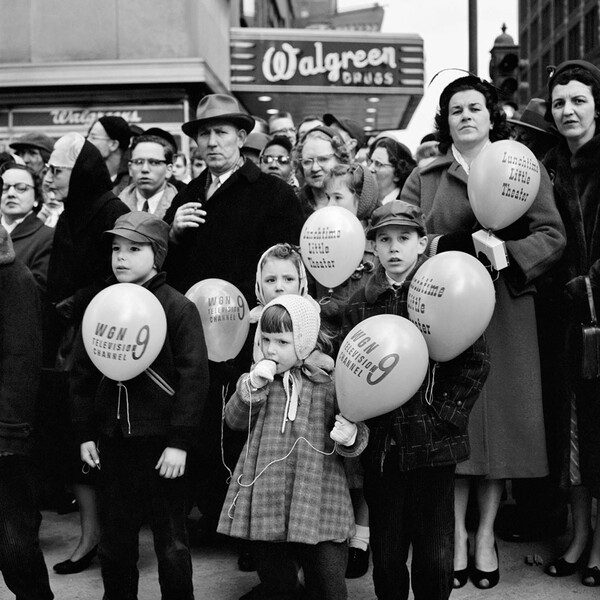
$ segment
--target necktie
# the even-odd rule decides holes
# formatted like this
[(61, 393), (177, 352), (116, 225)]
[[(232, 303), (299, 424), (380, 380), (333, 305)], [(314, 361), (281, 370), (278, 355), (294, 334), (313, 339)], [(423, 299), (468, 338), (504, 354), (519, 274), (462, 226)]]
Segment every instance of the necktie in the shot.
[(206, 196), (208, 200), (215, 192), (220, 186), (221, 184), (219, 177), (213, 177), (210, 185), (207, 191), (207, 192)]
[(143, 205), (142, 207), (142, 211), (145, 212), (149, 212), (149, 205), (148, 200), (145, 200)]

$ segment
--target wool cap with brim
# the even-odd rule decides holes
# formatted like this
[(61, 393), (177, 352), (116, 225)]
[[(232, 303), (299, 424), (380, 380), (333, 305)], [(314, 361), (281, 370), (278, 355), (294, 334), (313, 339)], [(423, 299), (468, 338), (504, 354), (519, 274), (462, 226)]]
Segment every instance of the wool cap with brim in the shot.
[(303, 360), (307, 358), (316, 347), (320, 326), (320, 317), (318, 305), (311, 299), (299, 295), (286, 294), (277, 297), (269, 302), (265, 307), (265, 312), (270, 306), (280, 305), (287, 311), (290, 316), (292, 323), (292, 330), (295, 350), (299, 359)]
[(196, 119), (183, 124), (182, 129), (184, 133), (195, 140), (199, 128), (211, 122), (220, 121), (229, 122), (250, 134), (255, 124), (255, 119), (251, 116), (241, 112), (237, 100), (231, 96), (224, 94), (213, 94), (203, 97), (198, 106), (196, 112)]
[(519, 118), (507, 118), (506, 121), (512, 124), (552, 136), (556, 136), (557, 132), (544, 118), (547, 108), (546, 101), (540, 98), (532, 98), (529, 102)]
[(142, 211), (133, 211), (120, 216), (115, 222), (113, 229), (104, 232), (105, 235), (117, 235), (137, 243), (150, 243), (154, 252), (155, 258), (155, 262), (157, 269), (161, 268), (167, 255), (169, 234), (170, 227), (165, 221), (146, 212)]
[(341, 117), (335, 117), (333, 114), (327, 113), (323, 115), (323, 120), (326, 126), (330, 126), (333, 124), (337, 124), (340, 128), (344, 130), (349, 134), (351, 138), (357, 141), (357, 149), (362, 148), (366, 142), (366, 136), (363, 129), (360, 124), (353, 120)]
[(249, 134), (246, 139), (244, 143), (243, 148), (251, 149), (256, 151), (259, 153), (262, 151), (269, 140), (269, 136), (259, 131), (254, 131)]
[[(13, 149), (19, 151), (33, 148), (45, 152), (49, 155), (52, 151), (54, 146), (54, 140), (45, 134), (40, 132), (32, 132), (23, 135), (14, 142), (8, 145)], [(46, 162), (48, 157), (45, 158)]]
[(424, 216), (420, 207), (401, 200), (392, 200), (374, 211), (371, 216), (371, 223), (366, 232), (367, 239), (375, 239), (377, 230), (390, 225), (394, 225), (414, 227), (420, 233), (425, 235), (426, 231)]

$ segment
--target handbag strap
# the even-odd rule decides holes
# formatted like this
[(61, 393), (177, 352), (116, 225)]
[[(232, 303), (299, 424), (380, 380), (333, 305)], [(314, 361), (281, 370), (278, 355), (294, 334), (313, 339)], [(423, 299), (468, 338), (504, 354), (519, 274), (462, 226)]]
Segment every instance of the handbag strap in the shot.
[(597, 320), (594, 301), (592, 291), (591, 282), (589, 276), (585, 276), (585, 281), (590, 311), (591, 317), (591, 323), (596, 326)]

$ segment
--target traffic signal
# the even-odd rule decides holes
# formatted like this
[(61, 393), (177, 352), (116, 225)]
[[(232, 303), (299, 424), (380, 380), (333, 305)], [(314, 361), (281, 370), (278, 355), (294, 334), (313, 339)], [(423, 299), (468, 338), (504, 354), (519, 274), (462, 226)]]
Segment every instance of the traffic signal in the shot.
[(496, 38), (494, 45), (491, 51), (490, 74), (492, 82), (499, 91), (500, 100), (506, 102), (518, 102), (517, 94), (518, 86), (519, 60), (519, 46), (515, 44), (513, 39), (510, 35), (506, 34), (506, 27), (504, 24), (502, 28), (503, 33)]

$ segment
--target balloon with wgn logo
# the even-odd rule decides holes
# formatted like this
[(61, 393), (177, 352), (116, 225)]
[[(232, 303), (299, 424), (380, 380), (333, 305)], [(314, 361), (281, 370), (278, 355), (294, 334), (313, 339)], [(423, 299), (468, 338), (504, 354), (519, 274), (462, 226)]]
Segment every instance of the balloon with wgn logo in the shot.
[(301, 231), (300, 244), (302, 259), (307, 269), (319, 283), (328, 288), (333, 288), (346, 281), (359, 266), (364, 254), (366, 241), (363, 227), (357, 217), (345, 208), (334, 206), (321, 208), (308, 217)]
[(154, 294), (142, 286), (129, 283), (117, 283), (103, 290), (94, 297), (86, 309), (82, 323), (82, 334), (85, 348), (94, 365), (107, 377), (116, 381), (125, 381), (136, 377), (152, 364), (162, 349), (166, 337), (167, 323), (163, 307)]
[(439, 253), (423, 263), (414, 275), (409, 288), (407, 303), (409, 318), (418, 328), (424, 336), (431, 358), (436, 361), (443, 362), (453, 359), (464, 351), (480, 337), (490, 322), (495, 307), (495, 292), (493, 283), (489, 273), (479, 260), (468, 254), (456, 251)]
[(539, 190), (540, 182), (540, 165), (532, 151), (524, 145), (514, 140), (502, 140), (486, 146), (472, 162), (468, 179), (468, 197), (473, 211), (479, 223), (485, 228), (495, 231), (508, 226), (521, 217), (533, 203)]
[(408, 319), (392, 314), (385, 314), (367, 318), (352, 329), (345, 338), (341, 346), (335, 366), (335, 382), (336, 394), (341, 414), (352, 421), (362, 421), (394, 410), (412, 398), (421, 385), (426, 375), (429, 363), (426, 343), (418, 330)]
[(208, 354), (209, 361), (222, 362), (236, 357), (242, 349), (249, 332), (249, 311), (247, 302), (243, 295), (237, 287), (223, 279), (212, 278), (201, 281), (192, 286), (185, 294), (196, 306), (201, 318)]

